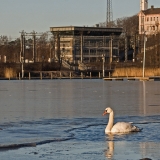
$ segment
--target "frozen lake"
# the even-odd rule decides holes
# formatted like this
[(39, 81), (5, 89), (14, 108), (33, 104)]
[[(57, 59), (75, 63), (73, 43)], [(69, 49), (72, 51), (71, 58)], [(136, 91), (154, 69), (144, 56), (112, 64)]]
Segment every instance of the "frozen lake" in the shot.
[[(160, 159), (160, 155), (159, 151), (160, 145), (160, 82), (155, 82), (151, 81), (147, 82), (131, 81), (116, 81), (88, 80), (81, 79), (79, 80), (44, 80), (10, 81), (0, 81), (0, 152), (2, 159), (27, 159), (68, 159), (72, 160), (79, 159), (96, 159), (123, 160), (128, 159), (132, 160), (145, 158)], [(102, 116), (103, 111), (108, 106), (112, 107), (115, 113), (115, 122), (120, 121), (133, 122), (137, 126), (144, 129), (143, 131), (138, 133), (123, 135), (105, 135), (104, 130), (108, 121), (108, 116)]]

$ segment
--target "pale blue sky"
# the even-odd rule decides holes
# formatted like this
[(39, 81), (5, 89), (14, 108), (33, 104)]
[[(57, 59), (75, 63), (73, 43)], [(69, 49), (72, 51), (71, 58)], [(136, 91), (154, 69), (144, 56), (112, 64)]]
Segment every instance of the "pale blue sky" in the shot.
[[(34, 30), (37, 32), (42, 32), (49, 31), (49, 28), (53, 26), (68, 26), (73, 25), (80, 26), (92, 26), (97, 23), (105, 21), (106, 17), (106, 8), (107, 0), (0, 0), (0, 35), (5, 35), (13, 37), (17, 37), (21, 34), (18, 33), (23, 30), (27, 32), (31, 32)], [(113, 16), (114, 20), (115, 19), (123, 17), (131, 16), (139, 12), (140, 4), (140, 0), (112, 0)], [(160, 0), (149, 0), (149, 7), (153, 5), (160, 8)]]

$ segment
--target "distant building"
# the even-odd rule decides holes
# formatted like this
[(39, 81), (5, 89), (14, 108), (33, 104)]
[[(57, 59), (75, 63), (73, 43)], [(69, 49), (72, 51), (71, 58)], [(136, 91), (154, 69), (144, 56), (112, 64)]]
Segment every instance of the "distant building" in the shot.
[(140, 0), (140, 10), (142, 10), (143, 11), (148, 9), (148, 0)]
[(50, 27), (50, 30), (54, 36), (55, 42), (54, 48), (55, 54), (55, 58), (59, 59), (61, 55), (62, 59), (71, 63), (75, 63), (82, 62), (80, 63), (87, 62), (97, 62), (101, 60), (102, 60), (103, 55), (105, 56), (105, 60), (111, 62), (115, 59), (118, 61), (119, 55), (119, 43), (118, 45), (119, 40), (118, 38), (119, 36), (122, 32), (122, 28), (102, 28), (98, 26), (96, 27), (83, 27), (72, 26), (68, 26), (64, 27)]
[(148, 35), (157, 34), (155, 33), (160, 32), (160, 8), (154, 8), (154, 6), (150, 6), (152, 7), (148, 9), (148, 0), (141, 0), (140, 4), (139, 21), (139, 34), (144, 34), (144, 32)]

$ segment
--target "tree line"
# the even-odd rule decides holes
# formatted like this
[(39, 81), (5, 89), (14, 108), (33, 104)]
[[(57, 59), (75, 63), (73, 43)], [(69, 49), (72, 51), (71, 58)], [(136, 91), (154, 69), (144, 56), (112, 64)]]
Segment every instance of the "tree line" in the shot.
[[(20, 55), (20, 53), (22, 49), (21, 42), (21, 38), (17, 38), (14, 40), (13, 41), (10, 37), (4, 36), (0, 36), (0, 62), (3, 63), (17, 63), (21, 62)], [(54, 58), (53, 45), (53, 41), (52, 37), (48, 38), (48, 34), (46, 33), (45, 33), (38, 37), (37, 35), (36, 40), (36, 62), (47, 62), (52, 61), (50, 60)], [(32, 62), (33, 60), (33, 41), (32, 37), (26, 36), (25, 39), (25, 56), (26, 62)]]

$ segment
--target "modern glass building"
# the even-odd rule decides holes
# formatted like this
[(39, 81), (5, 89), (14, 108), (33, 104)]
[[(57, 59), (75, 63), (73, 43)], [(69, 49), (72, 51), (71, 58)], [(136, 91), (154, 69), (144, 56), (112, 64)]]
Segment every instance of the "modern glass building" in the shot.
[(50, 27), (50, 31), (51, 31), (54, 37), (54, 48), (55, 58), (59, 59), (57, 58), (63, 57), (64, 60), (69, 62), (70, 63), (75, 63), (82, 62), (80, 63), (87, 62), (96, 62), (101, 61), (103, 56), (105, 57), (106, 62), (118, 61), (119, 59), (119, 37), (122, 32), (122, 28), (102, 28), (98, 26), (96, 27), (83, 27), (71, 26), (67, 26), (65, 27)]

